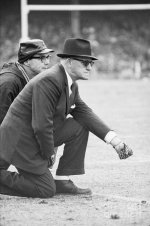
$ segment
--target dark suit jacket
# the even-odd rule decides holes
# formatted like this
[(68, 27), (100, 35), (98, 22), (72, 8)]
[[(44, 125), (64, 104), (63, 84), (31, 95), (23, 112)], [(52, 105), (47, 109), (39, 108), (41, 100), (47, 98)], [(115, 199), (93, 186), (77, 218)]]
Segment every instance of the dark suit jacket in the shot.
[[(110, 129), (105, 125), (81, 99), (79, 95), (77, 83), (75, 83), (72, 92), (73, 93), (71, 103), (69, 99), (68, 81), (63, 66), (58, 64), (47, 70), (41, 73), (31, 80), (16, 98), (10, 107), (6, 116), (0, 128), (0, 159), (3, 159), (19, 168), (37, 174), (43, 174), (47, 168), (48, 164), (47, 160), (54, 152), (54, 142), (53, 133), (64, 121), (69, 113), (81, 124), (100, 138), (103, 139)], [(71, 105), (75, 105), (74, 110), (71, 110)]]

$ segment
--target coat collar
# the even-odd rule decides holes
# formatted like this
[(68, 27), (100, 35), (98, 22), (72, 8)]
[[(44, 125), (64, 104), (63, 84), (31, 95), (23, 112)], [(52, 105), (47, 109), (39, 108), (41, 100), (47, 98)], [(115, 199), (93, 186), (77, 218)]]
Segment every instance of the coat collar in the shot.
[(59, 66), (62, 72), (62, 73), (64, 80), (66, 86), (68, 86), (67, 76), (64, 68), (62, 64), (60, 62)]
[(2, 70), (0, 72), (0, 76), (4, 74), (5, 73), (9, 73), (13, 74), (18, 77), (22, 80), (24, 85), (27, 83), (22, 73), (18, 68), (16, 64), (17, 63), (11, 62), (7, 63), (4, 63), (3, 67), (2, 65)]

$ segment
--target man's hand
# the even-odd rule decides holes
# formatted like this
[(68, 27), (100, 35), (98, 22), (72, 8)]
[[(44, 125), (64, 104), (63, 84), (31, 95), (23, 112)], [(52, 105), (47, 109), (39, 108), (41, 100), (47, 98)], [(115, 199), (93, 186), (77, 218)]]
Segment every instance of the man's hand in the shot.
[(133, 156), (133, 152), (132, 149), (127, 146), (126, 144), (121, 142), (121, 143), (114, 147), (114, 148), (118, 154), (119, 158), (121, 159), (125, 159), (131, 156), (132, 154)]
[(55, 147), (54, 150), (54, 154), (52, 155), (51, 156), (48, 160), (48, 168), (52, 169), (53, 166), (56, 160), (56, 156), (58, 148), (59, 147)]

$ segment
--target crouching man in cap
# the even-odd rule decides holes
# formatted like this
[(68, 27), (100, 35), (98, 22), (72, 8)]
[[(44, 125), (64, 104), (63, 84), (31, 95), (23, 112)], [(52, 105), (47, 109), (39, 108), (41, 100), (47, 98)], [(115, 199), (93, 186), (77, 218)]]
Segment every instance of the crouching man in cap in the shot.
[[(126, 158), (132, 155), (132, 150), (120, 140), (116, 133), (111, 130), (82, 100), (80, 97), (76, 80), (81, 79), (87, 79), (96, 58), (91, 55), (91, 47), (89, 41), (82, 39), (71, 38), (66, 40), (63, 52), (57, 55), (62, 59), (60, 63), (41, 73), (31, 80), (17, 97), (11, 105), (5, 118), (0, 128), (0, 177), (1, 193), (5, 194), (32, 197), (46, 198), (51, 197), (56, 193), (85, 194), (91, 194), (91, 190), (88, 188), (85, 189), (77, 187), (69, 178), (70, 175), (77, 175), (84, 174), (84, 161), (89, 132), (91, 132), (104, 141), (111, 144), (118, 154), (120, 158)], [(55, 153), (54, 148), (65, 143), (63, 154), (59, 161), (58, 167), (56, 171), (56, 176), (54, 181), (51, 173), (48, 168), (54, 164), (54, 159)], [(9, 172), (7, 169), (10, 163), (15, 165), (19, 173)], [(66, 117), (70, 113), (72, 117)], [(70, 107), (75, 105), (75, 109)]]
[(11, 104), (16, 97), (24, 87), (30, 79), (32, 79), (34, 76), (43, 71), (49, 67), (50, 57), (50, 53), (55, 51), (51, 50), (53, 49), (48, 49), (43, 40), (37, 39), (34, 39), (23, 42), (21, 42), (20, 45), (18, 53), (18, 62), (12, 63), (6, 63), (4, 64), (0, 73), (0, 124), (1, 124)]

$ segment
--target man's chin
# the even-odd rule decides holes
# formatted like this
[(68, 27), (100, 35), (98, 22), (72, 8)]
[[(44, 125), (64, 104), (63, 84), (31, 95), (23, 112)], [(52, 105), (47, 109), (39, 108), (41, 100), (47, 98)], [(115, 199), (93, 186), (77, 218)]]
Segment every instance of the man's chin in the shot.
[(76, 80), (88, 80), (89, 77), (87, 76), (89, 75), (85, 76), (79, 76), (79, 74), (76, 78)]
[(42, 71), (44, 71), (49, 68), (47, 67), (43, 68), (42, 67)]
[(87, 76), (82, 76), (78, 79), (83, 80), (88, 80), (89, 78), (88, 74)]
[(83, 77), (80, 79), (84, 80), (88, 80), (88, 77)]

